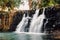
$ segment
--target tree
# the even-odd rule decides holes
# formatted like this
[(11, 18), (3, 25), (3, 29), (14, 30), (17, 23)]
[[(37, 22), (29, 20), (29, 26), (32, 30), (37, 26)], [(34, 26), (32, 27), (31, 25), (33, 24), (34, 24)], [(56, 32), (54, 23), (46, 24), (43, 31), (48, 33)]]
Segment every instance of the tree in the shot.
[(0, 7), (4, 8), (3, 9), (7, 7), (7, 8), (12, 9), (14, 8), (12, 7), (18, 7), (21, 1), (22, 0), (0, 0)]
[(53, 6), (57, 4), (60, 4), (60, 0), (42, 0), (42, 4), (41, 2), (42, 6), (41, 4), (42, 7)]

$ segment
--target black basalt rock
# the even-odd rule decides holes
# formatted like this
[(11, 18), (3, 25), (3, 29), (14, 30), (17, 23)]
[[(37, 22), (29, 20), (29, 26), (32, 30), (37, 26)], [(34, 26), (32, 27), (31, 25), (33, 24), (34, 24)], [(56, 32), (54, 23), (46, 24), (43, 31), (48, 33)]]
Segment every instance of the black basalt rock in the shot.
[(18, 27), (17, 26), (22, 19), (23, 15), (21, 12), (16, 12), (17, 14), (13, 17), (13, 21), (11, 25), (10, 26), (9, 32), (10, 31), (11, 32), (12, 31), (16, 31), (14, 30)]
[[(59, 26), (60, 24), (58, 24), (60, 21), (60, 8), (51, 7), (47, 7), (49, 8), (46, 8), (45, 13), (46, 19), (48, 19), (48, 23), (46, 25), (45, 27), (44, 25), (45, 29), (44, 31), (48, 31), (49, 33), (52, 32), (57, 29), (58, 31), (60, 29)], [(55, 26), (54, 27), (54, 25), (55, 25)]]

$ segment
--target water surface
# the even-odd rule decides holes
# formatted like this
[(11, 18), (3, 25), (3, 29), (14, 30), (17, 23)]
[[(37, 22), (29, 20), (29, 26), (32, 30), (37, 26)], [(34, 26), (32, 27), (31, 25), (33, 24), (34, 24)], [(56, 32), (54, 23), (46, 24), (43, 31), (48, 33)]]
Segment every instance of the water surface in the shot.
[(40, 33), (42, 34), (36, 34), (32, 33), (34, 34), (29, 33), (31, 34), (27, 33), (0, 33), (0, 40), (54, 40), (51, 35), (44, 34)]

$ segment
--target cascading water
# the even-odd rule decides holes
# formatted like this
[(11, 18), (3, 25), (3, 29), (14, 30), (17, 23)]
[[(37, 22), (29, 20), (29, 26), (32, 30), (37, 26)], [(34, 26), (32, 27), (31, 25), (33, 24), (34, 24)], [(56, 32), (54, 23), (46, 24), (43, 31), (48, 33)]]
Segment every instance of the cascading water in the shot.
[(21, 22), (18, 24), (15, 32), (18, 32), (16, 33), (20, 32), (24, 32), (25, 27), (28, 23), (28, 19), (30, 18), (27, 14), (27, 17), (25, 17), (25, 14), (24, 14)]
[[(38, 17), (39, 11), (39, 9), (36, 10), (34, 15), (33, 16), (33, 17), (30, 23), (29, 29), (29, 33), (32, 33), (30, 32), (35, 33), (41, 33), (41, 29), (43, 24), (43, 20), (45, 19), (44, 11), (45, 13), (45, 8), (43, 8), (43, 11), (41, 15), (39, 16)], [(28, 14), (26, 18), (25, 15), (26, 14), (24, 14), (21, 22), (18, 24), (15, 32), (19, 33), (20, 32), (24, 32), (25, 30), (25, 28), (28, 24), (28, 20), (32, 18), (31, 17), (30, 18)]]
[(44, 33), (46, 33), (46, 27), (45, 29), (47, 22), (48, 24), (48, 19), (47, 19), (44, 25)]
[(31, 22), (31, 23), (30, 27), (29, 32), (41, 33), (41, 29), (43, 22), (44, 17), (45, 19), (44, 11), (45, 13), (45, 8), (43, 8), (43, 13), (38, 17), (37, 18), (39, 11), (39, 9), (37, 10), (36, 11)]
[(33, 19), (31, 21), (30, 25), (29, 32), (33, 32), (34, 26), (36, 24), (34, 24), (38, 16), (39, 10), (40, 9), (36, 9), (34, 16), (33, 14)]

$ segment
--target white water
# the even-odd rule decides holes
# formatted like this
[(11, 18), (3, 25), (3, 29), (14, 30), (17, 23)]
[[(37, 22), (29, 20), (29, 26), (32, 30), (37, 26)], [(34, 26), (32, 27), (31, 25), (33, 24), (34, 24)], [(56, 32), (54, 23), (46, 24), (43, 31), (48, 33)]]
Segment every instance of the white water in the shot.
[(37, 10), (36, 11), (31, 22), (31, 23), (30, 27), (29, 32), (40, 33), (41, 33), (41, 29), (43, 22), (44, 17), (45, 19), (44, 11), (45, 13), (45, 9), (44, 7), (43, 12), (39, 17), (37, 17), (39, 13), (39, 9)]
[(24, 32), (25, 28), (25, 27), (28, 23), (28, 19), (30, 18), (27, 14), (27, 17), (25, 17), (25, 14), (24, 14), (21, 22), (18, 24), (15, 32), (19, 33), (20, 32)]
[[(36, 10), (35, 14), (34, 14), (30, 24), (29, 33), (41, 33), (41, 29), (43, 24), (43, 20), (45, 19), (44, 11), (45, 13), (45, 8), (44, 8), (42, 13), (39, 17), (38, 15), (39, 13), (39, 9)], [(28, 20), (32, 18), (31, 17), (30, 18), (28, 14), (26, 18), (25, 15), (26, 14), (24, 14), (22, 19), (20, 23), (18, 24), (15, 32), (18, 33), (26, 31), (25, 30), (26, 25), (28, 25)]]
[(35, 24), (35, 22), (37, 19), (39, 13), (39, 9), (36, 9), (34, 16), (33, 14), (33, 19), (31, 20), (29, 32), (33, 32)]
[(46, 31), (45, 27), (48, 22), (48, 19), (47, 19), (44, 25), (44, 33), (46, 33)]

